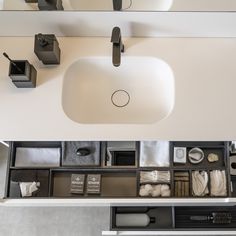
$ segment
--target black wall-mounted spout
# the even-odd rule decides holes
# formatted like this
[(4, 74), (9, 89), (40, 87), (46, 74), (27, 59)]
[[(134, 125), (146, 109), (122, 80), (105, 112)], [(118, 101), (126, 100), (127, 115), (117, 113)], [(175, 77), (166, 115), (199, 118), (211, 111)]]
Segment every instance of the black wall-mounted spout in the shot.
[(38, 0), (38, 6), (39, 10), (47, 10), (45, 11), (52, 10), (64, 10), (62, 3), (62, 0)]
[(113, 10), (116, 11), (121, 11), (122, 9), (122, 0), (113, 0)]
[(123, 54), (124, 50), (124, 44), (122, 42), (121, 31), (119, 27), (114, 27), (112, 31), (111, 42), (113, 43), (112, 54), (112, 61), (113, 65), (117, 67), (120, 66), (121, 58), (121, 51)]

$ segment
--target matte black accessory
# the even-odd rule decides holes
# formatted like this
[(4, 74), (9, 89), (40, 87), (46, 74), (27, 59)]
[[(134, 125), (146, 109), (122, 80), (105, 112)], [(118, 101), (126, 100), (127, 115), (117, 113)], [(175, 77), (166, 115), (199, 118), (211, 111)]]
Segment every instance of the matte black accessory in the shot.
[(121, 53), (124, 53), (124, 45), (122, 41), (121, 31), (119, 27), (118, 28), (117, 26), (113, 28), (111, 37), (111, 41), (113, 45), (112, 50), (112, 62), (115, 67), (116, 67), (120, 66), (121, 62)]
[(72, 174), (71, 177), (71, 193), (74, 194), (84, 194), (85, 177), (85, 175), (83, 174)]
[(33, 65), (32, 65), (26, 60), (12, 60), (4, 51), (3, 55), (10, 61), (9, 72), (9, 76), (12, 80), (16, 87), (21, 88), (35, 88), (36, 86), (37, 71), (36, 70)]
[(190, 216), (190, 220), (197, 221), (212, 221), (213, 224), (230, 224), (232, 220), (232, 216), (231, 213), (225, 212), (227, 213), (223, 212), (215, 212), (217, 213), (212, 213), (212, 215), (210, 216)]
[(121, 11), (122, 9), (122, 0), (113, 0), (113, 10), (116, 11)]
[(59, 47), (59, 44), (54, 34), (44, 34), (40, 33), (36, 35), (35, 36), (34, 47), (34, 51), (39, 60), (41, 60), (43, 64), (48, 65), (55, 65), (60, 64), (60, 57), (61, 51)]
[(12, 63), (12, 67), (13, 66), (17, 69), (19, 73), (23, 73), (22, 69), (18, 67), (16, 63), (11, 59), (10, 58), (4, 51), (3, 55)]
[(39, 10), (64, 10), (62, 3), (62, 0), (38, 0), (38, 6)]
[(79, 156), (86, 156), (91, 154), (91, 151), (87, 148), (78, 148), (76, 154)]
[(101, 175), (99, 174), (88, 174), (87, 177), (87, 194), (100, 194), (101, 192)]

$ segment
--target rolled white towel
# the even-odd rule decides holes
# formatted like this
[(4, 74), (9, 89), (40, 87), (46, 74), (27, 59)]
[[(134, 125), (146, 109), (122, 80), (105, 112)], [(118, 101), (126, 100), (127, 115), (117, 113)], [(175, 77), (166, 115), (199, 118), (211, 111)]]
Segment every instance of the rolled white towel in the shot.
[(145, 184), (146, 185), (141, 185), (140, 188), (139, 195), (142, 197), (170, 197), (171, 193), (170, 188), (170, 186), (166, 184), (159, 184), (155, 185)]
[(208, 177), (208, 173), (205, 171), (193, 171), (192, 174), (192, 183), (193, 195), (196, 196), (204, 196), (208, 194), (209, 192), (208, 186), (208, 182), (209, 178)]

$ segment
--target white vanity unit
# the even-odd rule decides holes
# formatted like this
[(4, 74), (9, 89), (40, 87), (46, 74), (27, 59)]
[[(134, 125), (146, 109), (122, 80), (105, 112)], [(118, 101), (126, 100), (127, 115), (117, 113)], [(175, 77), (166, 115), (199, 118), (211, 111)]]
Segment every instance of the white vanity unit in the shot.
[[(83, 206), (110, 206), (110, 231), (103, 232), (103, 235), (177, 235), (189, 233), (193, 231), (203, 235), (221, 235), (223, 231), (228, 235), (234, 235), (236, 226), (235, 217), (236, 188), (235, 163), (232, 157), (231, 142), (216, 141), (212, 142), (206, 141), (199, 142), (195, 141), (188, 142), (178, 141), (173, 142), (163, 141), (152, 142), (148, 141), (100, 141), (12, 141), (9, 146), (9, 155), (5, 196), (1, 202), (1, 206)], [(37, 191), (32, 192), (32, 196), (23, 196), (24, 192), (21, 185), (30, 182), (40, 183)], [(190, 154), (197, 146), (205, 156), (199, 163), (191, 163)], [(133, 226), (128, 220), (122, 222), (118, 217), (131, 216), (133, 218), (143, 216), (147, 217), (145, 225), (138, 225), (138, 218)], [(186, 158), (184, 162), (177, 161), (175, 155), (176, 148), (181, 149), (186, 148)], [(97, 192), (91, 192), (89, 180), (91, 176), (101, 179), (93, 182), (93, 190), (98, 181)], [(195, 173), (206, 173), (205, 183), (200, 177), (196, 182)], [(215, 171), (224, 173), (224, 178), (212, 176)], [(157, 192), (149, 192), (145, 195), (141, 190), (148, 187)], [(216, 156), (215, 162), (208, 161), (210, 153)], [(83, 156), (84, 151), (88, 152)]]
[[(89, 4), (77, 11), (72, 7), (73, 0), (64, 1), (65, 11), (0, 11), (0, 51), (5, 52), (14, 60), (27, 60), (37, 69), (37, 81), (36, 88), (16, 88), (8, 76), (9, 62), (3, 57), (0, 61), (0, 140), (10, 141), (5, 197), (0, 200), (0, 205), (8, 207), (15, 206), (110, 206), (110, 231), (100, 233), (104, 235), (236, 235), (236, 163), (231, 156), (236, 155), (232, 141), (236, 139), (235, 113), (236, 69), (235, 65), (236, 45), (236, 14), (230, 0), (221, 9), (218, 2), (211, 8), (211, 2), (205, 12), (203, 7), (190, 8), (182, 1), (171, 1), (166, 5), (159, 1), (163, 9), (139, 10), (108, 11), (105, 7), (101, 9), (95, 5), (89, 9)], [(34, 54), (34, 40), (37, 33), (54, 34), (58, 41), (61, 52), (60, 65), (43, 65)], [(121, 55), (121, 64), (116, 68), (112, 63), (112, 50), (114, 45), (110, 42), (112, 29), (116, 26), (120, 28), (125, 50)], [(181, 12), (181, 3), (188, 12)], [(66, 2), (72, 9), (66, 10)]]

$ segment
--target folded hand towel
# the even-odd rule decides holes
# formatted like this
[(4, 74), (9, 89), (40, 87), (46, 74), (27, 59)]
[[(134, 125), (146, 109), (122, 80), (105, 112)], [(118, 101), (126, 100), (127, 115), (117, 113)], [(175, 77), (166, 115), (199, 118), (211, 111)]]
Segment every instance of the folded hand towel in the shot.
[(169, 154), (169, 142), (167, 141), (141, 141), (140, 144), (140, 166), (143, 167), (152, 166), (163, 167), (167, 167), (170, 165)]
[(26, 147), (22, 148), (23, 147), (17, 147), (16, 149), (15, 162), (15, 166), (18, 167), (56, 167), (60, 166), (60, 148), (30, 148)]
[(222, 171), (218, 170), (214, 170), (210, 172), (211, 184), (211, 196), (225, 196), (227, 195), (226, 178), (225, 172), (224, 170)]

